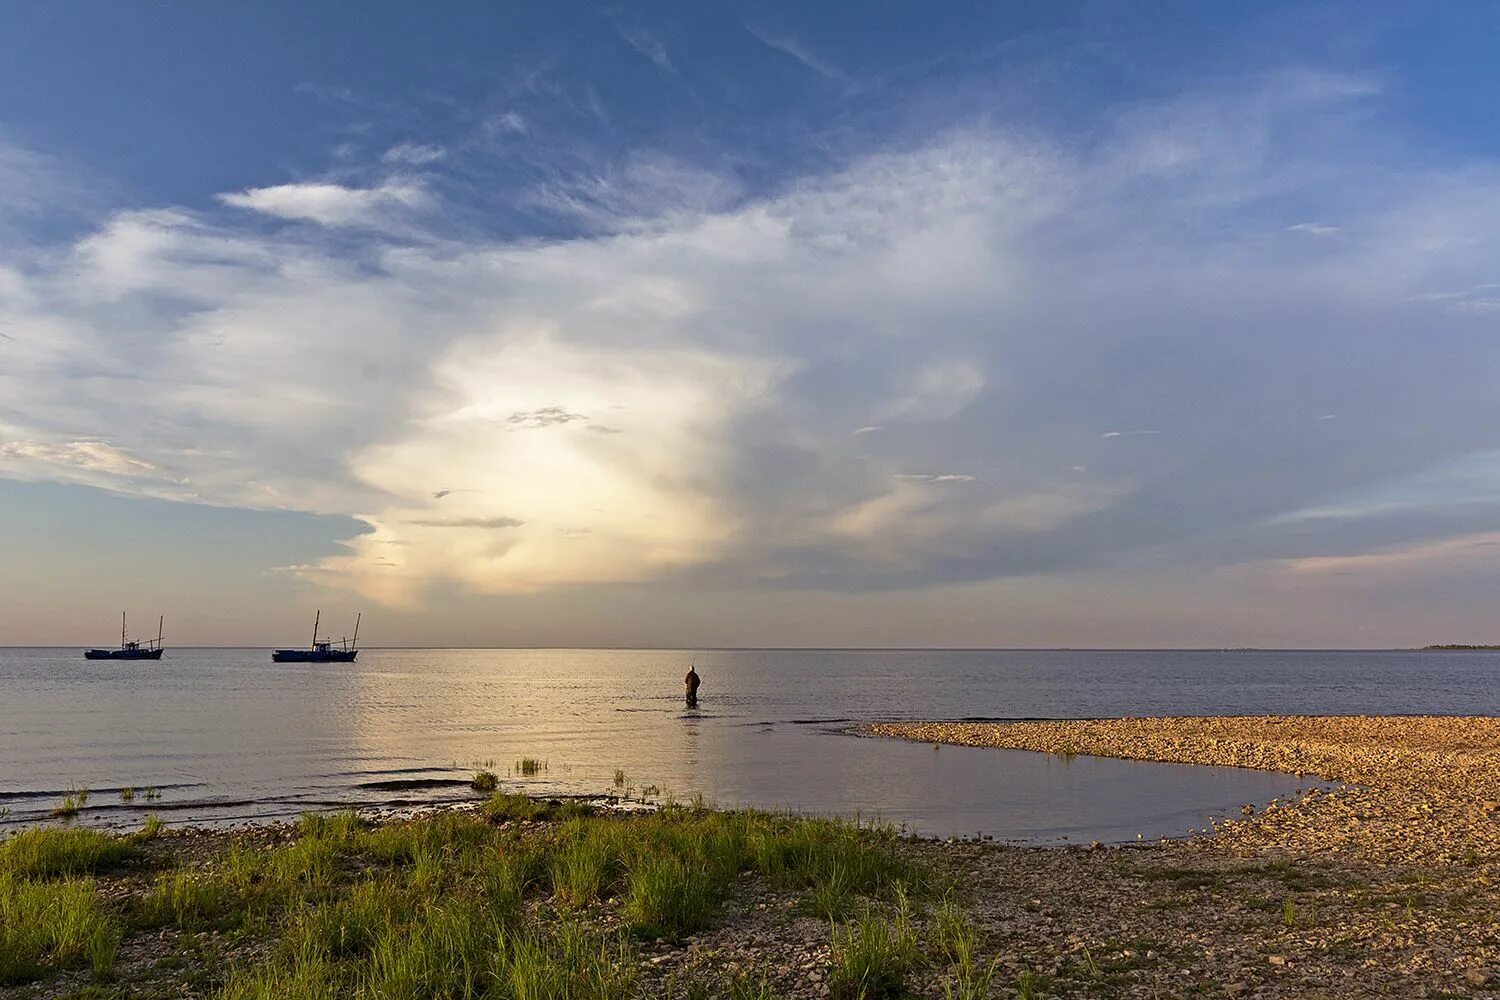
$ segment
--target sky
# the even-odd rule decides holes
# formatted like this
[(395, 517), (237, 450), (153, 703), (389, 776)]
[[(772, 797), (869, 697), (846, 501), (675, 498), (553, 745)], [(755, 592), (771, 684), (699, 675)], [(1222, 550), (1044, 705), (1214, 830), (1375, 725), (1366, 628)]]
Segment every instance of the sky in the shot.
[(1500, 640), (1500, 131), (1494, 125), (1500, 7), (1483, 3), (409, 4), (0, 2), (0, 644), (107, 642), (123, 608), (143, 632), (165, 614), (169, 645), (296, 642), (318, 609), (338, 636), (363, 612), (362, 641), (388, 645), (865, 646), (1394, 646)]

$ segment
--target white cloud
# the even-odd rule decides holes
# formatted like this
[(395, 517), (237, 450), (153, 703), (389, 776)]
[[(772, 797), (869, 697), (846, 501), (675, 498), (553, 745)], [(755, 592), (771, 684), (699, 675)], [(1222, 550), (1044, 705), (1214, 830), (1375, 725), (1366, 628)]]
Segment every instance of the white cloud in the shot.
[(924, 483), (965, 483), (974, 482), (977, 477), (967, 474), (948, 473), (936, 474), (925, 474), (899, 473), (894, 477), (899, 480), (905, 480)]
[(381, 157), (385, 162), (421, 166), (438, 162), (446, 156), (446, 152), (440, 145), (404, 142), (389, 148)]
[(409, 181), (390, 181), (377, 188), (354, 188), (327, 182), (292, 183), (221, 194), (217, 197), (224, 204), (284, 219), (316, 222), (328, 226), (374, 227), (386, 224), (394, 211), (417, 209), (427, 204), (428, 196), (420, 184)]
[(0, 466), (15, 474), (25, 475), (29, 473), (39, 478), (58, 475), (55, 466), (86, 472), (103, 473), (111, 477), (133, 477), (150, 476), (159, 470), (153, 465), (101, 440), (77, 440), (57, 442), (23, 441), (0, 443)]
[(1318, 237), (1328, 237), (1342, 233), (1342, 228), (1330, 224), (1314, 222), (1303, 222), (1288, 226), (1286, 231)]
[[(413, 214), (436, 226), (450, 207), (418, 182), (282, 184), (223, 196), (233, 208), (349, 229), (339, 233), (169, 208), (117, 213), (65, 250), (14, 248), (0, 274), (0, 470), (200, 502), (354, 515), (370, 525), (338, 559), (303, 572), (395, 602), (416, 601), (430, 587), (501, 593), (704, 574), (845, 589), (1075, 569), (1143, 547), (1187, 547), (1409, 472), (1452, 451), (1474, 452), (1493, 397), (1485, 366), (1450, 364), (1489, 349), (1493, 326), (1483, 316), (1400, 303), (1436, 288), (1478, 289), (1494, 275), (1500, 180), (1473, 169), (1442, 175), (1393, 168), (1372, 180), (1345, 160), (1366, 155), (1345, 133), (1326, 147), (1298, 115), (1341, 107), (1359, 88), (1305, 78), (1241, 100), (1203, 99), (1122, 117), (1118, 135), (1095, 151), (977, 126), (867, 155), (753, 197), (718, 170), (649, 152), (537, 188), (533, 200), (586, 230), (568, 239), (501, 241), (439, 231), (403, 239)], [(1306, 247), (1264, 238), (1292, 192), (1315, 204), (1332, 187), (1359, 226), (1309, 263)], [(1336, 410), (1339, 424), (1311, 434), (1307, 414)], [(1158, 432), (1149, 449), (1097, 443)]]

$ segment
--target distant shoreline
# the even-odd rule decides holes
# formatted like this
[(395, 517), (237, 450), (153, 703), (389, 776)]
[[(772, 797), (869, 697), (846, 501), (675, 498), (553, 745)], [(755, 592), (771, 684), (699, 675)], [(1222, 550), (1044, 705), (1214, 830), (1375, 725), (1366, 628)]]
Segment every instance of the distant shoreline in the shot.
[[(596, 651), (685, 653), (704, 652), (869, 652), (913, 653), (928, 652), (959, 653), (1289, 653), (1395, 653), (1452, 650), (1500, 651), (1500, 645), (1435, 644), (1426, 646), (1374, 647), (1348, 646), (1344, 647), (1214, 646), (1190, 647), (1090, 647), (1060, 646), (1024, 647), (904, 646), (673, 646), (593, 645), (508, 645), (496, 646), (474, 645), (363, 645), (360, 649), (372, 651)], [(277, 640), (254, 644), (186, 644), (167, 646), (168, 650), (270, 650), (278, 645)], [(72, 643), (0, 644), (0, 650), (80, 650), (98, 645), (98, 641)]]

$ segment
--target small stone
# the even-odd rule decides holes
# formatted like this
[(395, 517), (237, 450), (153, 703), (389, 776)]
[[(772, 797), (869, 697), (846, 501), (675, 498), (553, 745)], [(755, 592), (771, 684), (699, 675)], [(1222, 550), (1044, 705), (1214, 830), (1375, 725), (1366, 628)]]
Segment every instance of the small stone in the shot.
[(1472, 968), (1465, 971), (1464, 979), (1467, 983), (1475, 987), (1485, 987), (1489, 982), (1491, 977), (1488, 972), (1482, 969)]
[(1268, 963), (1274, 966), (1283, 967), (1287, 965), (1287, 960), (1285, 956), (1279, 955), (1270, 955), (1267, 959)]

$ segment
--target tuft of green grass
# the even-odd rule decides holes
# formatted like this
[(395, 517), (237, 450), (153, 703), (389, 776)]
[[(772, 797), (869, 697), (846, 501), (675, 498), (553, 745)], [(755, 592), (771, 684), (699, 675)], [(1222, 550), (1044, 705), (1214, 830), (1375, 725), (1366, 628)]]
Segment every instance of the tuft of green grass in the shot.
[(473, 777), (471, 781), (471, 787), (476, 791), (484, 793), (493, 793), (498, 787), (498, 777), (490, 770), (480, 770)]
[(615, 788), (623, 788), (627, 780), (626, 772), (622, 769), (615, 769), (613, 777), (613, 783)]
[(523, 757), (517, 761), (514, 769), (516, 773), (528, 777), (535, 776), (547, 768), (546, 762), (532, 757)]
[(705, 926), (725, 893), (726, 886), (704, 867), (691, 864), (672, 854), (644, 856), (630, 867), (626, 880), (623, 913), (632, 931), (643, 936), (674, 939)]
[(497, 793), (484, 802), (479, 809), (481, 815), (493, 822), (502, 822), (506, 820), (531, 820), (545, 818), (550, 812), (548, 804), (531, 798), (523, 794)]
[(53, 817), (66, 819), (76, 817), (82, 805), (74, 794), (64, 795), (58, 806), (54, 807), (50, 812)]
[(1295, 902), (1290, 897), (1284, 900), (1282, 908), (1282, 922), (1284, 926), (1291, 927), (1295, 925), (1297, 917)]
[(961, 964), (972, 959), (977, 945), (978, 934), (965, 912), (951, 896), (944, 899), (936, 910), (931, 926), (931, 937), (934, 951), (948, 961)]
[(908, 921), (898, 919), (893, 921), (870, 910), (855, 925), (831, 926), (832, 951), (828, 982), (833, 1000), (890, 1000), (904, 995), (906, 978), (919, 957), (914, 933)]
[(549, 870), (554, 897), (561, 905), (572, 908), (583, 907), (601, 898), (618, 864), (618, 858), (610, 837), (590, 830), (590, 834), (577, 837), (554, 853)]
[(139, 905), (135, 920), (139, 925), (149, 927), (172, 926), (187, 932), (224, 928), (242, 921), (245, 916), (244, 897), (232, 881), (213, 871), (204, 872), (188, 866), (160, 874)]
[(42, 883), (19, 880), (9, 871), (0, 873), (0, 985), (30, 981), (55, 970), (90, 965), (97, 977), (106, 974), (113, 964), (122, 932), (91, 881), (68, 877), (60, 881)]
[(636, 995), (633, 957), (623, 943), (591, 934), (580, 925), (568, 924), (548, 935), (534, 929), (506, 938), (499, 973), (500, 995), (523, 1000), (623, 1000)]
[(826, 878), (807, 888), (798, 904), (802, 910), (830, 922), (846, 918), (853, 912), (856, 898), (850, 878), (843, 868), (835, 867)]
[(966, 913), (950, 896), (945, 898), (938, 908), (931, 924), (931, 934), (934, 950), (951, 963), (952, 967), (942, 982), (945, 1000), (988, 1000), (1000, 961), (997, 957), (987, 964), (982, 963), (977, 957), (978, 933)]
[(298, 827), (304, 837), (313, 837), (341, 845), (354, 843), (366, 826), (353, 809), (348, 809), (330, 813), (303, 812), (299, 818)]
[(20, 832), (0, 843), (0, 871), (24, 878), (41, 878), (87, 874), (111, 867), (135, 855), (135, 848), (129, 840), (94, 830), (70, 828), (31, 828)]
[(150, 812), (145, 818), (142, 828), (139, 832), (139, 837), (143, 839), (152, 839), (159, 835), (166, 824), (156, 812)]
[(1040, 1000), (1041, 994), (1041, 979), (1038, 973), (1028, 969), (1021, 972), (1017, 979), (1017, 1000)]
[(120, 790), (120, 797), (122, 802), (129, 803), (134, 802), (136, 791), (134, 787), (125, 787)]

